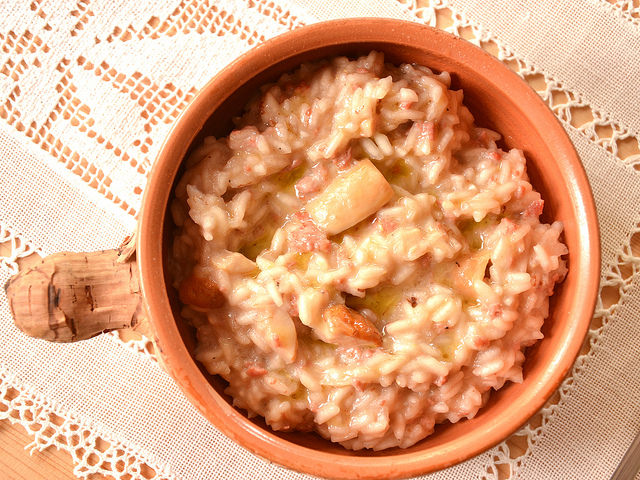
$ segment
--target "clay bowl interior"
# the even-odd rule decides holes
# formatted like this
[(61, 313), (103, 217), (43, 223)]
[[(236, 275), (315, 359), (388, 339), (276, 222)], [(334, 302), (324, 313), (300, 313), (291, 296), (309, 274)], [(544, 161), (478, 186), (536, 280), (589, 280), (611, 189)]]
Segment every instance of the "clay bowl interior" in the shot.
[[(442, 32), (415, 24), (383, 19), (353, 19), (310, 26), (265, 43), (231, 65), (200, 92), (175, 125), (156, 162), (144, 197), (138, 253), (143, 291), (165, 365), (189, 398), (214, 425), (239, 443), (267, 459), (304, 472), (332, 477), (355, 478), (395, 478), (424, 473), (449, 466), (486, 450), (514, 432), (543, 405), (569, 371), (584, 339), (595, 303), (599, 274), (599, 241), (593, 199), (580, 161), (559, 123), (535, 93), (502, 64), (471, 44)], [(452, 88), (464, 90), (465, 105), (472, 111), (478, 125), (503, 133), (503, 148), (521, 148), (526, 154), (530, 179), (545, 200), (544, 221), (561, 220), (565, 227), (564, 240), (569, 248), (569, 274), (552, 299), (550, 315), (543, 328), (545, 338), (527, 351), (523, 384), (508, 384), (492, 396), (474, 419), (437, 426), (434, 434), (410, 448), (352, 452), (310, 433), (274, 433), (261, 420), (247, 419), (245, 412), (234, 409), (224, 392), (225, 382), (208, 374), (192, 356), (195, 342), (194, 329), (181, 320), (174, 290), (167, 274), (166, 264), (173, 226), (167, 211), (169, 196), (181, 172), (180, 161), (207, 135), (226, 136), (232, 128), (232, 117), (239, 115), (259, 87), (296, 68), (299, 64), (339, 55), (354, 57), (375, 50), (384, 52), (387, 63), (417, 63), (452, 74)]]

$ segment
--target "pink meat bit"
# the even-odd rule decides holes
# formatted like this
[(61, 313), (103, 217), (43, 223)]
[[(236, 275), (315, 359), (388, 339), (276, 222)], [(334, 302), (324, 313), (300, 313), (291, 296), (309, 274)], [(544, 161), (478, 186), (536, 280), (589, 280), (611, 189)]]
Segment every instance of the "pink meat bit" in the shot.
[(386, 235), (392, 232), (397, 229), (399, 225), (397, 221), (391, 218), (385, 217), (379, 217), (374, 220), (382, 234)]
[(364, 348), (360, 346), (355, 347), (341, 347), (336, 351), (339, 355), (341, 360), (353, 363), (357, 363), (372, 357), (374, 353), (374, 350), (370, 348)]
[(254, 150), (256, 146), (259, 133), (256, 127), (248, 126), (241, 129), (232, 131), (229, 136), (228, 144), (231, 149), (236, 150)]
[(517, 199), (521, 198), (526, 192), (527, 190), (525, 186), (521, 184), (516, 188), (515, 194), (514, 192), (514, 197)]
[(514, 168), (512, 172), (512, 178), (522, 178), (524, 175), (524, 166), (518, 166)]
[(327, 254), (331, 248), (331, 243), (328, 239), (325, 233), (318, 228), (306, 212), (298, 212), (292, 216), (291, 223), (292, 226), (289, 232), (289, 246), (291, 250), (302, 253), (319, 251)]
[(504, 227), (504, 231), (505, 235), (509, 235), (515, 232), (517, 228), (517, 226), (514, 222), (507, 218), (503, 218), (500, 224)]
[(447, 383), (448, 379), (448, 375), (441, 375), (434, 380), (434, 384), (439, 387), (440, 387)]
[(500, 151), (491, 151), (487, 152), (487, 155), (491, 160), (498, 161), (502, 158), (502, 155)]
[(490, 342), (489, 340), (485, 338), (481, 338), (475, 335), (471, 342), (474, 349), (483, 350), (487, 348), (489, 346)]
[(426, 269), (431, 267), (432, 259), (431, 253), (427, 253), (418, 259), (418, 263), (421, 268), (425, 268)]
[(409, 109), (415, 102), (409, 101), (403, 101), (398, 104), (399, 108), (405, 110)]
[(310, 107), (304, 112), (302, 120), (303, 125), (308, 127), (310, 124), (311, 117), (312, 113), (312, 108)]
[(299, 313), (298, 306), (297, 297), (294, 296), (289, 298), (286, 305), (287, 311), (288, 314), (292, 317), (298, 317)]
[(328, 174), (328, 170), (324, 164), (318, 164), (311, 169), (310, 173), (305, 176), (295, 184), (296, 195), (303, 200), (307, 199), (312, 194), (318, 192), (324, 188), (327, 182)]
[(345, 170), (349, 168), (354, 164), (354, 160), (353, 160), (351, 148), (349, 148), (340, 154), (335, 156), (331, 159), (332, 161), (340, 171)]
[(489, 315), (494, 319), (499, 317), (502, 316), (503, 310), (503, 308), (501, 304), (494, 304), (489, 307)]
[(435, 126), (434, 122), (430, 121), (425, 121), (418, 124), (419, 126), (419, 130), (418, 139), (419, 141), (425, 139), (432, 141), (435, 139)]
[(544, 205), (544, 201), (542, 199), (538, 199), (531, 202), (527, 208), (523, 212), (524, 217), (537, 217), (541, 215), (543, 210)]
[(367, 73), (370, 71), (366, 68), (362, 67), (358, 67), (356, 70), (357, 73)]
[(357, 347), (350, 347), (348, 348), (339, 348), (339, 351), (343, 352), (342, 353), (342, 357), (351, 361), (355, 361), (359, 359), (360, 357), (360, 349)]
[(248, 376), (256, 378), (265, 375), (267, 372), (267, 370), (261, 367), (254, 365), (247, 367), (246, 369), (246, 373)]

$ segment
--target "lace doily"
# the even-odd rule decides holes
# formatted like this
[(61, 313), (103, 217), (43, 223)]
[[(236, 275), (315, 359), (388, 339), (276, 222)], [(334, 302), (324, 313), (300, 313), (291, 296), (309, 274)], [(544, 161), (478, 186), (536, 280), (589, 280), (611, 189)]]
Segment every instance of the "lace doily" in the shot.
[[(612, 2), (589, 0), (487, 2), (478, 0), (392, 0), (341, 2), (337, 0), (167, 0), (149, 3), (132, 0), (36, 0), (1, 3), (0, 8), (0, 222), (0, 284), (16, 272), (19, 258), (65, 250), (81, 251), (115, 247), (133, 229), (147, 173), (171, 124), (200, 87), (233, 58), (266, 39), (290, 29), (321, 20), (351, 16), (389, 16), (421, 22), (453, 32), (492, 52), (531, 84), (559, 118), (578, 150), (592, 185), (598, 209), (603, 245), (601, 293), (587, 343), (570, 376), (541, 412), (509, 440), (471, 460), (424, 478), (609, 478), (640, 426), (640, 358), (638, 354), (640, 297), (640, 148), (640, 91), (636, 85), (640, 74), (640, 8), (631, 0)], [(54, 345), (24, 337), (13, 327), (4, 292), (0, 292), (0, 416), (23, 425), (33, 436), (32, 450), (55, 446), (70, 451), (79, 477), (101, 472), (118, 478), (151, 479), (245, 478), (249, 470), (254, 478), (310, 478), (267, 463), (234, 444), (203, 420), (153, 358), (146, 341), (122, 342), (115, 333), (72, 345)]]

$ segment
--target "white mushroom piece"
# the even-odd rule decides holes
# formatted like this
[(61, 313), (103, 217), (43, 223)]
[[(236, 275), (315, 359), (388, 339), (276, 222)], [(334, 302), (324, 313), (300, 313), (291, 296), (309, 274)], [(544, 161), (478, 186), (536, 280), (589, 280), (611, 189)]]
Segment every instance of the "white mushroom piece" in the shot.
[(348, 170), (340, 174), (328, 185), (326, 189), (308, 203), (305, 208), (307, 212), (316, 224), (329, 235), (335, 235), (355, 225), (377, 211), (393, 197), (394, 191), (383, 175), (367, 158), (360, 161)]

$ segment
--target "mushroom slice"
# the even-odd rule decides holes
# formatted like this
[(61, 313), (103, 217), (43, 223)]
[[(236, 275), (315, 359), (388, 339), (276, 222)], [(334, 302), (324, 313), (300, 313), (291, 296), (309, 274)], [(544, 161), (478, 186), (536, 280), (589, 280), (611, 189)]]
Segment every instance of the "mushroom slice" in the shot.
[(367, 158), (360, 161), (346, 171), (340, 174), (328, 185), (326, 189), (307, 204), (305, 209), (315, 223), (329, 235), (335, 235), (349, 228), (363, 220), (377, 211), (393, 197), (394, 191), (383, 175)]
[(368, 319), (356, 311), (347, 307), (341, 303), (328, 306), (322, 313), (323, 326), (315, 331), (322, 330), (322, 340), (344, 346), (367, 345), (382, 346), (382, 335), (373, 323)]
[(182, 303), (187, 304), (202, 309), (212, 309), (221, 307), (225, 302), (225, 297), (213, 280), (193, 273), (182, 281), (179, 288), (179, 297)]
[(264, 322), (263, 329), (263, 333), (271, 348), (287, 363), (292, 363), (296, 359), (298, 343), (297, 340), (297, 335), (294, 323), (290, 316), (282, 308), (276, 308), (268, 320)]

